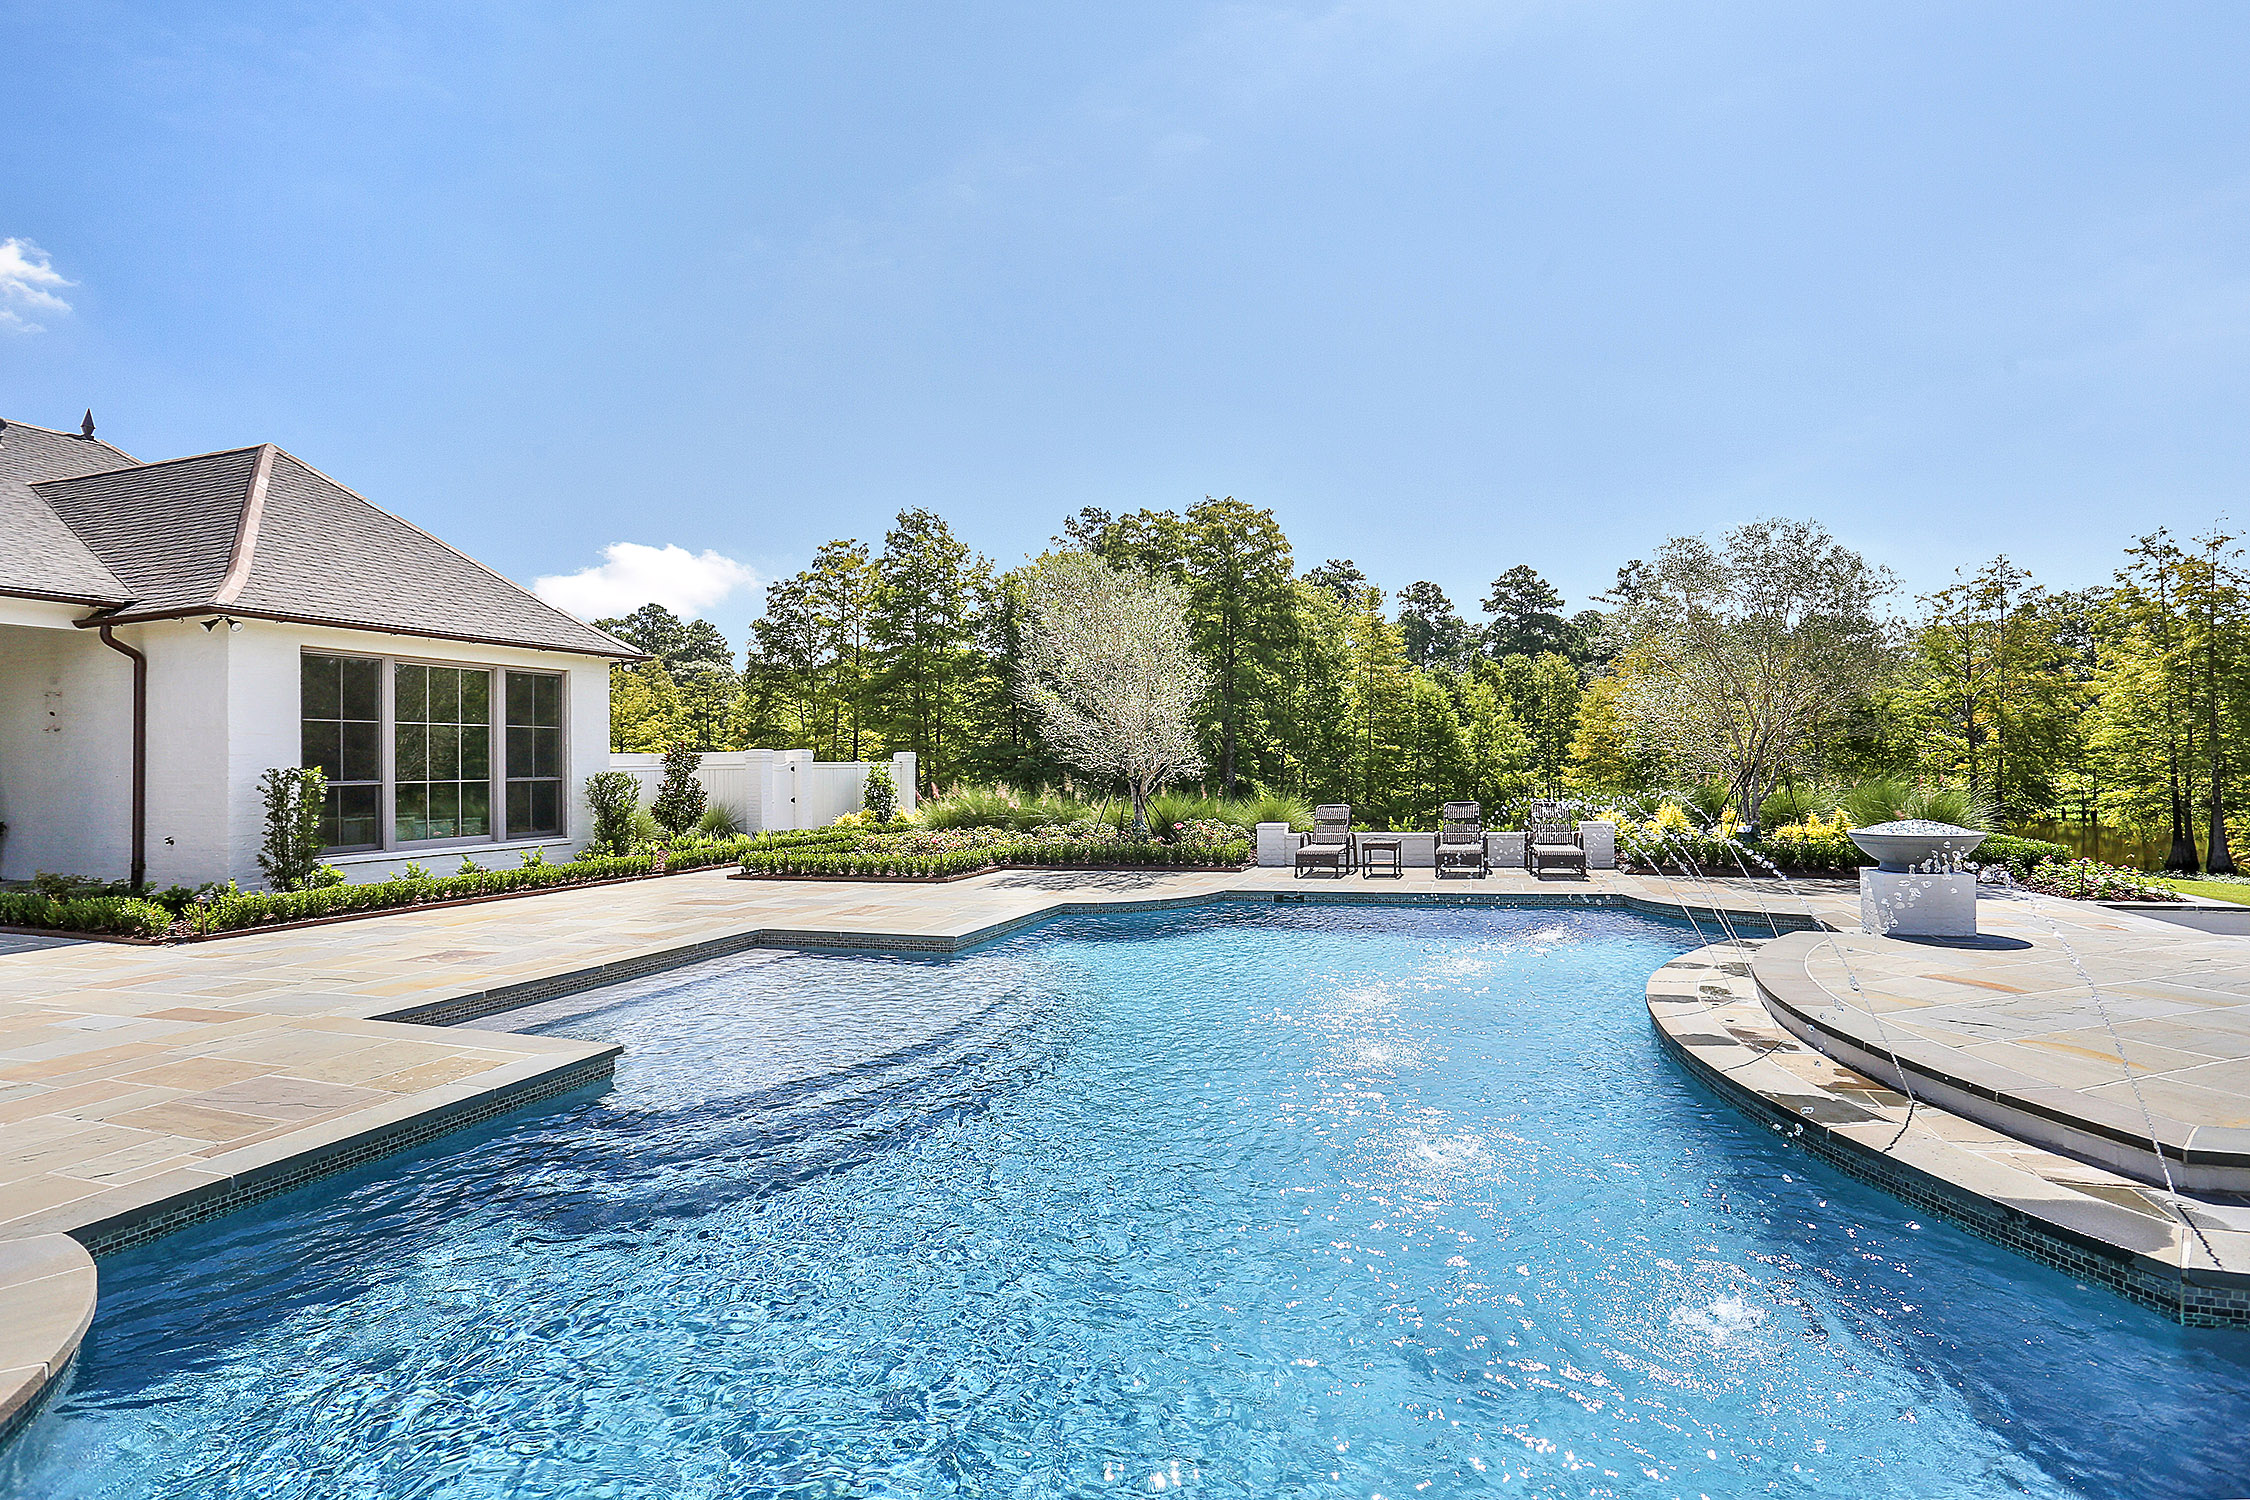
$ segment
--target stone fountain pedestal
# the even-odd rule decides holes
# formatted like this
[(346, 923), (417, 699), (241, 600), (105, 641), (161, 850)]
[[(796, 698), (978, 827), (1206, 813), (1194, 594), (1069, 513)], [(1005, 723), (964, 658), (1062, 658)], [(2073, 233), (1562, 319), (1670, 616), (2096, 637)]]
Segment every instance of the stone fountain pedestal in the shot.
[(1976, 872), (1961, 870), (1960, 863), (1985, 837), (1981, 833), (1927, 820), (1894, 821), (1851, 832), (1857, 846), (1880, 862), (1878, 868), (1860, 870), (1862, 930), (1878, 935), (1962, 938), (1976, 936)]
[(1870, 933), (1899, 936), (1969, 937), (1977, 935), (1975, 874), (1894, 873), (1877, 868), (1860, 871), (1860, 912), (1862, 929)]

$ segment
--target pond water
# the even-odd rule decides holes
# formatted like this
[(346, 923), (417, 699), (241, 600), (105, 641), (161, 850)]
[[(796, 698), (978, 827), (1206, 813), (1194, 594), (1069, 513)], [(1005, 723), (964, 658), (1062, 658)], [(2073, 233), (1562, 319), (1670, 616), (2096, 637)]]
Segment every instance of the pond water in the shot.
[[(2162, 870), (2170, 849), (2170, 834), (2070, 821), (2044, 821), (2028, 824), (2014, 830), (2020, 836), (2061, 844), (2074, 854), (2129, 869)], [(2199, 857), (2203, 841), (2198, 840)]]

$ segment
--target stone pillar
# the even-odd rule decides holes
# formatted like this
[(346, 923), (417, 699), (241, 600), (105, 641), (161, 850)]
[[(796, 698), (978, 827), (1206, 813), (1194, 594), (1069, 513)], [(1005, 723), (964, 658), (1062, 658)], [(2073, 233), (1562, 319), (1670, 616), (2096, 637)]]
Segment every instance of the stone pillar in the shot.
[(1589, 869), (1616, 869), (1616, 826), (1607, 820), (1582, 822), (1578, 825)]
[(918, 806), (917, 757), (914, 751), (897, 751), (890, 757), (890, 769), (898, 797), (898, 809), (901, 815), (912, 814)]
[(1525, 832), (1520, 831), (1495, 831), (1486, 833), (1487, 862), (1488, 868), (1522, 870), (1525, 865)]
[(1255, 825), (1256, 864), (1262, 867), (1291, 867), (1294, 862), (1294, 853), (1298, 845), (1298, 837), (1287, 823), (1270, 822)]
[(1976, 935), (1976, 875), (1896, 873), (1865, 867), (1860, 872), (1862, 930), (1872, 934), (1898, 936), (1970, 937)]

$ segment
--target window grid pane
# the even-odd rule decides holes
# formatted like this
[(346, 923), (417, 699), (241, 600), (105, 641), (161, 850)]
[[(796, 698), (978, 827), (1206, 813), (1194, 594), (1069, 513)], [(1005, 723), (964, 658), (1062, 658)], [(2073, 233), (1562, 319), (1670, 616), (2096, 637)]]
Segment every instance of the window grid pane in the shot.
[(329, 851), (375, 847), (379, 842), (380, 763), (376, 752), (380, 731), (378, 698), (380, 662), (362, 658), (307, 655), (301, 657), (301, 765), (321, 768), (328, 781), (321, 822), (323, 845)]
[(557, 675), (509, 672), (505, 683), (506, 735), (507, 833), (510, 838), (562, 834), (561, 678)]
[(394, 837), (400, 843), (491, 835), (488, 773), (490, 760), (489, 671), (398, 663), (394, 683)]

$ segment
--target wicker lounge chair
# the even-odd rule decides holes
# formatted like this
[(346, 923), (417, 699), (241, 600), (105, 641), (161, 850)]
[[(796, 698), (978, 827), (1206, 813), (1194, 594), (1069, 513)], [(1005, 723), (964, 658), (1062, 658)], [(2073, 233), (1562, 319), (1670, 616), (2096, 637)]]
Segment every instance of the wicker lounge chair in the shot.
[(1535, 876), (1543, 875), (1550, 866), (1571, 870), (1583, 876), (1588, 872), (1582, 836), (1576, 822), (1559, 803), (1536, 802), (1529, 818), (1525, 845), (1527, 869)]
[(1357, 847), (1350, 830), (1351, 810), (1349, 805), (1325, 805), (1315, 809), (1313, 831), (1302, 836), (1296, 853), (1294, 875), (1301, 876), (1309, 869), (1328, 868), (1339, 878), (1346, 876), (1356, 865)]
[(1486, 873), (1486, 844), (1480, 804), (1473, 802), (1449, 802), (1442, 806), (1434, 848), (1435, 876), (1442, 879), (1449, 871), (1468, 872), (1482, 878)]

